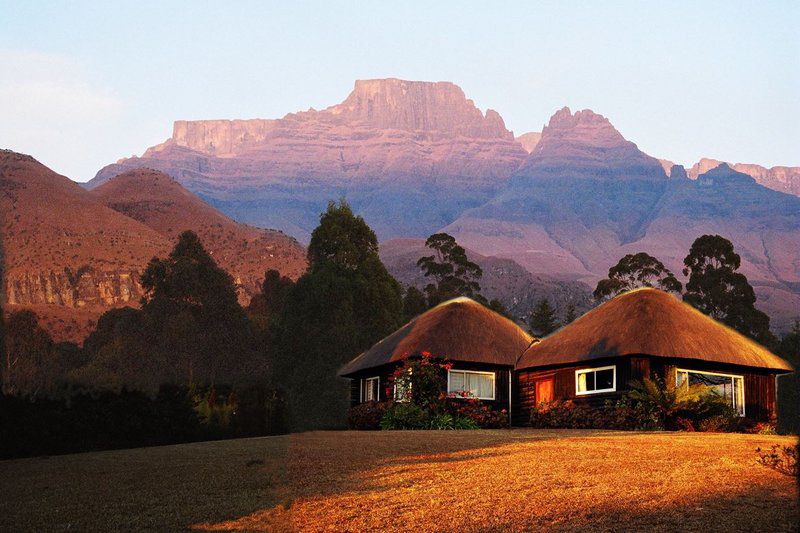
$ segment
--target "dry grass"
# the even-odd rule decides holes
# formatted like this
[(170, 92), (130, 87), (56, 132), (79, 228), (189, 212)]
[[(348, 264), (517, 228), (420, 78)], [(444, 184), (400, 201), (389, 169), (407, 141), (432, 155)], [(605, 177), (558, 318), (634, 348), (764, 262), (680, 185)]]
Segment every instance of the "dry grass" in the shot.
[(796, 531), (800, 518), (796, 480), (755, 464), (755, 447), (794, 443), (794, 438), (752, 435), (641, 433), (556, 430), (498, 430), (453, 432), (328, 432), (0, 462), (0, 530), (222, 530), (320, 530), (343, 531), (372, 530), (460, 531), (529, 530), (705, 530), (722, 527), (736, 531)]

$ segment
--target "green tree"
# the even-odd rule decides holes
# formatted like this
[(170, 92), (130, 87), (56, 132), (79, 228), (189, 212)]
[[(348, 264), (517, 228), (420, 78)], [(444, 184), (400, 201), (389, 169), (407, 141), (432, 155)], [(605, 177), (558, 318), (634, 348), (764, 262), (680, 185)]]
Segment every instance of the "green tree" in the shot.
[(577, 318), (576, 309), (574, 304), (570, 303), (567, 307), (563, 321), (563, 324), (566, 325), (572, 323)]
[(529, 321), (529, 328), (532, 334), (540, 337), (548, 335), (558, 329), (559, 325), (556, 320), (556, 314), (548, 299), (544, 298), (539, 301), (531, 314)]
[(733, 244), (728, 240), (718, 235), (703, 235), (694, 241), (688, 254), (684, 260), (684, 275), (689, 276), (684, 296), (684, 300), (702, 312), (724, 323), (742, 333), (768, 346), (774, 347), (775, 337), (770, 331), (770, 321), (768, 316), (755, 307), (756, 298), (755, 293), (746, 276), (737, 271), (741, 264), (740, 256), (735, 253)]
[(376, 236), (362, 218), (355, 216), (347, 203), (343, 200), (338, 204), (331, 202), (320, 218), (320, 225), (313, 231), (308, 250), (309, 269), (297, 282), (288, 297), (279, 323), (276, 344), (276, 384), (288, 390), (293, 428), (298, 429), (339, 427), (343, 425), (348, 402), (347, 382), (335, 375), (341, 366), (401, 325), (403, 318), (402, 289), (380, 261)]
[(203, 247), (195, 233), (187, 231), (181, 234), (173, 250), (167, 258), (151, 260), (142, 276), (142, 286), (146, 292), (141, 310), (147, 317), (149, 326), (154, 328), (158, 346), (171, 364), (178, 381), (193, 383), (213, 383), (219, 380), (230, 381), (253, 372), (255, 345), (248, 317), (238, 302), (235, 285), (231, 276), (217, 265)]
[(48, 333), (39, 326), (37, 314), (28, 310), (11, 313), (5, 323), (4, 338), (4, 354), (2, 392), (7, 395), (22, 395), (34, 397), (49, 390), (56, 378), (56, 370), (53, 358), (53, 342)]
[(403, 307), (404, 319), (408, 321), (422, 313), (428, 309), (427, 301), (424, 293), (414, 286), (412, 285), (407, 288), (403, 298)]
[(434, 280), (424, 288), (430, 308), (453, 297), (464, 296), (480, 299), (480, 285), (478, 281), (482, 276), (483, 272), (479, 265), (469, 260), (463, 247), (457, 244), (455, 238), (445, 233), (438, 233), (430, 236), (426, 241), (426, 246), (434, 251), (433, 255), (421, 257), (416, 264), (422, 269), (425, 276)]
[(626, 254), (617, 264), (609, 269), (607, 278), (599, 281), (593, 295), (598, 300), (613, 297), (623, 292), (642, 287), (656, 287), (666, 291), (681, 293), (682, 285), (673, 274), (664, 266), (662, 262), (646, 253)]

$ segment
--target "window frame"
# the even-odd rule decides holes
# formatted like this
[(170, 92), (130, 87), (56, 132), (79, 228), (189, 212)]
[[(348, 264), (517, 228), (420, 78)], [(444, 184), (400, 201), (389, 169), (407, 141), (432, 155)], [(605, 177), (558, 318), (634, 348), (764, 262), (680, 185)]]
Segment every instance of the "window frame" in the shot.
[(731, 397), (731, 406), (736, 410), (740, 417), (746, 417), (746, 400), (745, 391), (744, 376), (735, 374), (696, 370), (675, 367), (675, 385), (678, 385), (678, 373), (687, 373), (687, 381), (688, 379), (688, 373), (704, 374), (707, 375), (718, 376), (731, 378), (731, 384), (732, 390), (736, 390), (734, 379), (736, 378), (740, 379), (741, 387), (740, 395), (741, 399), (741, 412), (739, 412), (738, 407), (734, 403)]
[[(617, 373), (616, 369), (617, 365), (607, 365), (609, 366), (586, 368), (575, 370), (575, 392), (576, 396), (581, 396), (613, 392), (617, 392)], [(579, 391), (579, 375), (605, 370), (609, 370), (610, 368), (612, 371), (612, 388), (608, 389), (597, 389), (590, 391)]]
[[(380, 376), (372, 376), (374, 377), (362, 378), (361, 393), (361, 402), (359, 403), (364, 403), (368, 401), (373, 401), (380, 402)], [(377, 397), (370, 400), (365, 399), (368, 384), (373, 381), (377, 381)]]
[(447, 376), (447, 393), (448, 397), (453, 397), (450, 395), (459, 392), (467, 392), (465, 391), (451, 391), (451, 373), (455, 372), (465, 374), (474, 374), (491, 376), (492, 384), (492, 396), (490, 397), (471, 396), (467, 398), (491, 401), (495, 401), (497, 396), (497, 379), (496, 372), (492, 371), (465, 370), (461, 369), (449, 369)]

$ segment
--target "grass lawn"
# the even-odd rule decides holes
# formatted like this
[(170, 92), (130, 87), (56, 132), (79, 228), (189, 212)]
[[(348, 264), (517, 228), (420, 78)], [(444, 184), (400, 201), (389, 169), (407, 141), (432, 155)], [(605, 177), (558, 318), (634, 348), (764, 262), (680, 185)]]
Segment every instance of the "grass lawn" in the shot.
[(324, 432), (7, 461), (0, 461), (0, 531), (174, 530), (225, 531), (314, 531), (413, 530), (417, 531), (574, 530), (652, 530), (797, 531), (800, 520), (797, 480), (755, 464), (755, 447), (795, 443), (795, 438), (777, 436), (521, 429), (517, 430), (435, 432)]

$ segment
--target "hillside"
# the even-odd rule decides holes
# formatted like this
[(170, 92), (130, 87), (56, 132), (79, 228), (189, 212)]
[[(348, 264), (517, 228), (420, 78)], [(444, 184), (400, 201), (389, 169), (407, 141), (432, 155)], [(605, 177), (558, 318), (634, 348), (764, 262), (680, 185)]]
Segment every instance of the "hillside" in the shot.
[[(483, 295), (489, 299), (498, 299), (503, 302), (515, 320), (525, 323), (537, 302), (543, 298), (547, 298), (562, 318), (569, 305), (574, 305), (578, 316), (591, 308), (591, 288), (586, 284), (576, 281), (569, 281), (553, 276), (541, 274), (533, 274), (512, 260), (482, 255), (467, 249), (468, 258), (479, 265), (484, 272), (480, 282)], [(380, 256), (390, 273), (404, 285), (413, 285), (421, 289), (430, 282), (422, 273), (416, 263), (419, 258), (431, 254), (422, 239), (396, 239), (381, 243)]]
[(296, 278), (305, 266), (303, 249), (293, 240), (279, 233), (242, 226), (231, 221), (164, 176), (149, 172), (140, 172), (117, 181), (113, 180), (102, 191), (90, 193), (65, 177), (55, 173), (29, 156), (4, 150), (0, 154), (0, 223), (5, 271), (4, 288), (8, 311), (23, 308), (34, 309), (55, 339), (81, 341), (100, 314), (113, 307), (138, 304), (142, 291), (139, 280), (140, 273), (152, 257), (168, 255), (178, 233), (184, 229), (196, 229), (202, 240), (240, 283), (242, 300), (248, 302), (266, 268), (276, 268)]
[(140, 222), (163, 236), (170, 242), (175, 242), (182, 231), (191, 230), (198, 234), (201, 241), (218, 264), (233, 275), (243, 304), (249, 303), (249, 299), (258, 291), (266, 270), (274, 269), (295, 280), (306, 270), (305, 250), (293, 239), (277, 231), (257, 228), (235, 222), (201, 200), (167, 175), (150, 169), (139, 169), (123, 173), (89, 192), (92, 196), (111, 209)]

